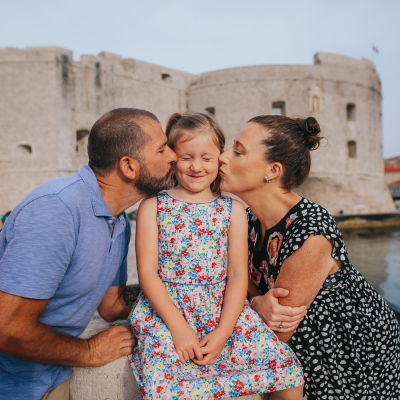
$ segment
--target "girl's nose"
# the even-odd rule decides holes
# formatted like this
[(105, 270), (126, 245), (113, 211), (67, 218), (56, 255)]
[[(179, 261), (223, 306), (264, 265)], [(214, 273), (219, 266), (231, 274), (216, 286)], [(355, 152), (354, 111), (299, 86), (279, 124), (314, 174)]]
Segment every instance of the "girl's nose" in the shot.
[(191, 168), (194, 172), (198, 172), (202, 170), (202, 162), (198, 160), (194, 159), (193, 159), (191, 164)]

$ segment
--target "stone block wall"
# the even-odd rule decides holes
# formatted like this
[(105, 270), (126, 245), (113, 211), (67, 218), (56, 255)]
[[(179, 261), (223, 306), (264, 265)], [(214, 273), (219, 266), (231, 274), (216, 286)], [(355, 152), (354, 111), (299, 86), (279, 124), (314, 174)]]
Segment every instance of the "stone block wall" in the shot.
[[(229, 147), (241, 127), (247, 120), (256, 115), (276, 113), (280, 109), (286, 115), (314, 115), (321, 124), (322, 133), (328, 139), (324, 146), (312, 153), (311, 179), (299, 190), (302, 194), (326, 207), (332, 214), (365, 214), (393, 212), (394, 206), (383, 178), (381, 103), (381, 84), (372, 62), (326, 53), (316, 53), (313, 65), (273, 65), (233, 68), (195, 75), (132, 59), (124, 59), (117, 55), (103, 52), (96, 56), (84, 55), (75, 62), (71, 51), (53, 46), (22, 49), (0, 48), (0, 177), (2, 184), (0, 195), (0, 213), (13, 208), (29, 191), (47, 179), (71, 174), (87, 163), (86, 145), (88, 132), (95, 121), (104, 113), (114, 108), (123, 107), (143, 108), (155, 113), (164, 127), (169, 115), (175, 112), (213, 110), (227, 137), (226, 143)], [(339, 195), (332, 196), (331, 187), (340, 188)]]

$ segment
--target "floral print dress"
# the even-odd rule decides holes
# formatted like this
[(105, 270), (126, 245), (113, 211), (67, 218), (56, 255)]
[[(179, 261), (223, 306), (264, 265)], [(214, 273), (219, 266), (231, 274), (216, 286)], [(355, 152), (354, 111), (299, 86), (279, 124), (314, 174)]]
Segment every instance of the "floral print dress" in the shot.
[(310, 235), (323, 235), (333, 243), (332, 257), (342, 263), (339, 271), (327, 277), (322, 287), (309, 308), (305, 317), (292, 336), (293, 347), (303, 366), (305, 381), (305, 390), (308, 400), (335, 399), (400, 400), (400, 345), (399, 328), (396, 318), (385, 301), (350, 263), (344, 242), (332, 216), (321, 206), (303, 198), (287, 214), (279, 223), (265, 232), (261, 249), (257, 245), (257, 238), (262, 237), (261, 224), (248, 208), (250, 269), (251, 281), (264, 294), (273, 287), (284, 261), (303, 245)]
[[(249, 306), (247, 301), (231, 336), (228, 340), (218, 360), (212, 365), (198, 366), (190, 360), (182, 364), (174, 348), (172, 337), (168, 328), (152, 307), (142, 292), (134, 305), (128, 321), (138, 339), (138, 346), (129, 358), (135, 376), (143, 399), (213, 399), (276, 391), (297, 386), (303, 383), (302, 369), (295, 355), (287, 345), (281, 342), (255, 312)], [(227, 251), (232, 199), (223, 195), (208, 203), (189, 203), (173, 199), (164, 191), (157, 196), (157, 221), (159, 233), (159, 275), (170, 297), (200, 340), (218, 326), (223, 304), (227, 275)]]

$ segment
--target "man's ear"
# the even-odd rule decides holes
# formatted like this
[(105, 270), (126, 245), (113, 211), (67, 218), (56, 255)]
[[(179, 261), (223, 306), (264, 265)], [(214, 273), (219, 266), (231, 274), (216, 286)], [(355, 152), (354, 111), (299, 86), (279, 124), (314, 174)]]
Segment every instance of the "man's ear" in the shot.
[(133, 158), (128, 156), (123, 156), (119, 161), (118, 165), (119, 169), (123, 176), (132, 181), (133, 180), (138, 177), (140, 169), (140, 165), (138, 161), (137, 160)]

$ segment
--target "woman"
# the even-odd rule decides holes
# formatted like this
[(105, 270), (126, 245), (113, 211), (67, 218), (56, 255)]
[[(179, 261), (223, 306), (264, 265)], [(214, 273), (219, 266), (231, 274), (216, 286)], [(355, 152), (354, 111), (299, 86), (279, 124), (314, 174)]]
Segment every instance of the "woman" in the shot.
[(373, 289), (349, 262), (344, 242), (334, 220), (325, 209), (291, 191), (302, 184), (308, 176), (311, 162), (310, 151), (318, 148), (321, 140), (320, 128), (315, 118), (290, 118), (282, 116), (260, 116), (252, 119), (244, 126), (236, 138), (233, 147), (220, 156), (221, 189), (234, 194), (248, 204), (250, 272), (249, 297), (251, 305), (284, 342), (291, 340), (294, 349), (304, 368), (306, 394), (308, 399), (398, 399), (400, 391), (400, 341), (397, 320), (382, 297)]

